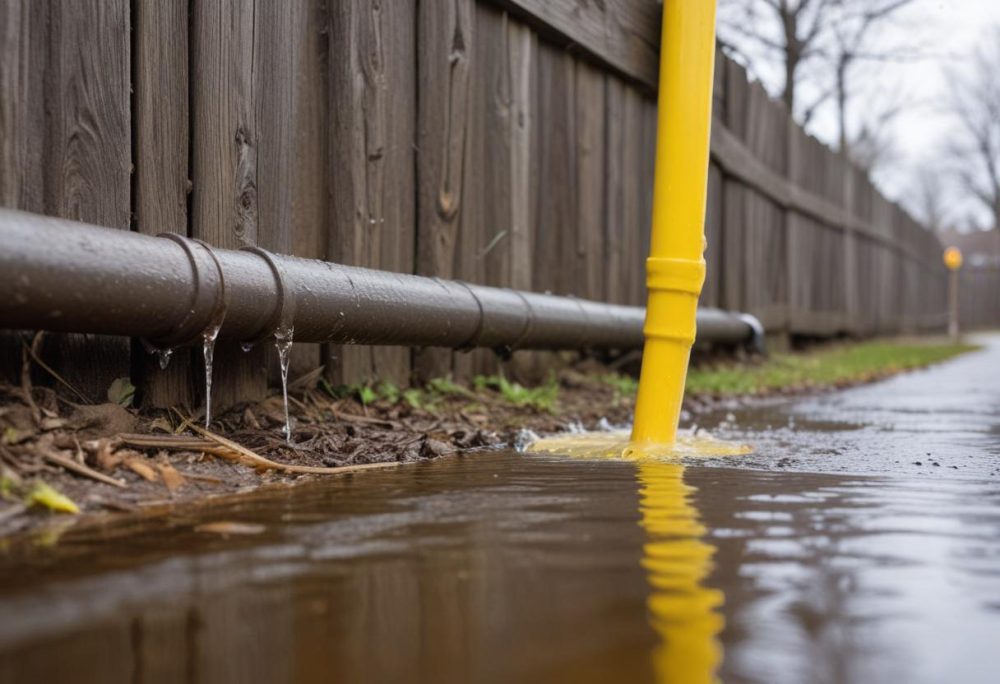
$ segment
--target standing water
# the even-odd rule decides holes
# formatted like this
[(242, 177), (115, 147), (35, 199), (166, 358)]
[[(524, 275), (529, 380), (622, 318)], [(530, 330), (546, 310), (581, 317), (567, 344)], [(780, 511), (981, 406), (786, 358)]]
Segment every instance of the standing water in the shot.
[(163, 515), (139, 515), (11, 540), (0, 555), (0, 681), (177, 681), (670, 682), (729, 681), (774, 683), (812, 681), (992, 682), (1000, 664), (1000, 384), (983, 382), (1000, 368), (1000, 338), (989, 338), (987, 350), (887, 382), (814, 398), (777, 401), (747, 409), (732, 407), (706, 419), (722, 437), (754, 443), (756, 454), (726, 459), (580, 460), (542, 453), (484, 452), (236, 496)]
[(279, 328), (275, 333), (275, 345), (278, 352), (282, 387), (284, 412), (284, 424), (283, 433), (287, 443), (291, 444), (291, 428), (288, 399), (288, 376), (291, 347), (292, 349), (294, 328), (290, 326), (286, 328)]

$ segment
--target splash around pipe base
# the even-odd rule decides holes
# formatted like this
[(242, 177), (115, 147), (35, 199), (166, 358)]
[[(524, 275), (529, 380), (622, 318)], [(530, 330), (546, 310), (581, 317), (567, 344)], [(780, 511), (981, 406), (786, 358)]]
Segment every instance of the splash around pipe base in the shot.
[(704, 434), (679, 434), (674, 442), (669, 444), (640, 443), (632, 441), (628, 431), (575, 434), (540, 439), (527, 446), (527, 452), (544, 452), (591, 460), (620, 460), (640, 462), (647, 461), (664, 461), (690, 458), (740, 456), (752, 453), (753, 449), (748, 445), (723, 441)]

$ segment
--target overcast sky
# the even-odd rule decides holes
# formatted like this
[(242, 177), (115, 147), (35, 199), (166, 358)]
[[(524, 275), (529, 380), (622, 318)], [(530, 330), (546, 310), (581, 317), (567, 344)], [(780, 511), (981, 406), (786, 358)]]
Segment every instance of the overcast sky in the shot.
[[(906, 194), (911, 176), (919, 164), (934, 166), (936, 152), (951, 126), (951, 120), (941, 106), (948, 96), (947, 68), (961, 69), (963, 57), (971, 53), (992, 28), (1000, 26), (1000, 0), (918, 0), (900, 13), (898, 24), (885, 28), (880, 36), (887, 44), (896, 43), (918, 44), (929, 58), (898, 63), (881, 63), (860, 68), (855, 78), (864, 81), (871, 95), (856, 97), (848, 111), (857, 117), (866, 107), (874, 106), (888, 94), (906, 103), (904, 111), (895, 121), (893, 129), (899, 156), (894, 163), (878, 174), (876, 180), (886, 193), (896, 199)], [(810, 132), (827, 142), (836, 145), (837, 133), (834, 108), (828, 107), (817, 115), (810, 127)], [(780, 92), (782, 76), (780, 71), (753, 64), (755, 73), (775, 96)], [(802, 83), (803, 96), (810, 93), (809, 85)], [(967, 206), (958, 211), (963, 214), (975, 210)]]

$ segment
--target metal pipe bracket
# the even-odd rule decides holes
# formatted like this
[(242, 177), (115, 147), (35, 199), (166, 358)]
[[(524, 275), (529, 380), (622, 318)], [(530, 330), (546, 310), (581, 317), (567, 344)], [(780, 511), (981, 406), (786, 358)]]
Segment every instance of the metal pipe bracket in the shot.
[(256, 338), (243, 342), (253, 344), (272, 338), (290, 338), (293, 330), (296, 310), (296, 294), (292, 280), (281, 266), (274, 254), (260, 247), (254, 246), (247, 246), (239, 250), (254, 254), (264, 260), (268, 265), (275, 280), (277, 299), (277, 303), (270, 317), (261, 332)]
[(228, 302), (224, 276), (222, 266), (211, 247), (205, 242), (175, 233), (165, 232), (155, 237), (171, 240), (183, 249), (191, 266), (193, 286), (189, 308), (185, 316), (171, 332), (154, 340), (143, 339), (143, 344), (156, 349), (167, 349), (189, 345), (201, 341), (201, 335), (206, 329), (221, 322), (224, 317)]

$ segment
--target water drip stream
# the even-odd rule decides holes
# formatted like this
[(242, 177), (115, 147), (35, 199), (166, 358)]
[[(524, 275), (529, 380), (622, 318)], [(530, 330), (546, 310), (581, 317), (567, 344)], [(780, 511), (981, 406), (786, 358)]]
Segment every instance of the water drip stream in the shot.
[(293, 334), (294, 330), (291, 326), (286, 328), (279, 328), (275, 333), (275, 344), (279, 357), (283, 398), (284, 415), (285, 421), (283, 432), (287, 443), (291, 444), (291, 430), (288, 400), (288, 376), (290, 357), (290, 353), (293, 342)]
[(157, 356), (159, 368), (162, 370), (166, 370), (173, 352), (173, 348), (162, 348), (158, 347), (143, 338), (141, 342), (147, 353)]
[(203, 342), (203, 350), (205, 373), (205, 427), (209, 428), (211, 419), (211, 406), (212, 374), (214, 350), (215, 342), (221, 327), (221, 321), (205, 329), (202, 334)]

